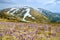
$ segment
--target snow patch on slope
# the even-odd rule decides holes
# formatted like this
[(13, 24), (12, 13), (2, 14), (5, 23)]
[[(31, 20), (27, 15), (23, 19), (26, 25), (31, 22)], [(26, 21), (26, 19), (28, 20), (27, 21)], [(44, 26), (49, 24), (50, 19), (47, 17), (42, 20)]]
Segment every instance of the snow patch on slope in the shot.
[[(27, 21), (25, 19), (27, 16), (33, 18), (31, 19), (35, 19), (30, 13), (30, 8), (27, 8), (26, 11), (27, 11), (24, 16), (23, 19), (23, 21)], [(29, 22), (28, 20), (27, 22)]]
[[(25, 19), (27, 16), (33, 18), (31, 19), (35, 19), (30, 13), (30, 8), (28, 7), (22, 7), (26, 9), (21, 11), (23, 12), (17, 15), (19, 15), (23, 13), (25, 11), (27, 12), (25, 13), (24, 14), (22, 20), (23, 21), (28, 22), (30, 22)], [(14, 13), (22, 10), (18, 9), (20, 8), (12, 8), (6, 13), (8, 13), (14, 16)], [(12, 12), (11, 13), (11, 11), (12, 11)]]

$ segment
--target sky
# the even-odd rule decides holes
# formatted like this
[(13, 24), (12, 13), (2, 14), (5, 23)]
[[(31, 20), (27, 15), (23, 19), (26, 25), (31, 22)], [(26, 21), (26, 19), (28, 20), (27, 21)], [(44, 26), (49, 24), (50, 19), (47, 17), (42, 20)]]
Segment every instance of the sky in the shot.
[(18, 7), (27, 6), (35, 8), (42, 8), (53, 12), (57, 12), (60, 13), (60, 0), (0, 0), (0, 9), (3, 9), (13, 7)]

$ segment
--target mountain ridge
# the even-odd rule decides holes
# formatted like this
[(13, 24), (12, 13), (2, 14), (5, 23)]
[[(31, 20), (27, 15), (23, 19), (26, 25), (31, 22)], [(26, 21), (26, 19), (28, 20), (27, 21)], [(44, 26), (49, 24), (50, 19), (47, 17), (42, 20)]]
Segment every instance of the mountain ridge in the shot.
[[(16, 20), (20, 22), (20, 21), (24, 21), (24, 22), (39, 22), (40, 23), (40, 22), (43, 22), (44, 23), (44, 22), (53, 22), (54, 21), (54, 22), (57, 22), (57, 21), (60, 22), (60, 15), (54, 13), (44, 9), (41, 8), (40, 9), (35, 9), (31, 7), (27, 7), (26, 5), (25, 7), (21, 7), (21, 8), (15, 8), (13, 7), (13, 8), (7, 8), (0, 11), (0, 17), (3, 17), (10, 20)], [(58, 16), (56, 17), (56, 15)], [(53, 19), (55, 19), (53, 20)], [(55, 20), (55, 21), (54, 20)]]

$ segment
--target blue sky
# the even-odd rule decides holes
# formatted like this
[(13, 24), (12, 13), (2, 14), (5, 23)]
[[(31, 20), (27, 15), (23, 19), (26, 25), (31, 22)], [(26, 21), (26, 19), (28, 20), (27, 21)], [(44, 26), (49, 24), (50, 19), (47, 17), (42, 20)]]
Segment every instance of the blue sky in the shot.
[(10, 7), (19, 7), (24, 6), (28, 6), (36, 8), (43, 8), (49, 10), (53, 12), (57, 12), (60, 13), (60, 0), (0, 0), (0, 9), (2, 9)]

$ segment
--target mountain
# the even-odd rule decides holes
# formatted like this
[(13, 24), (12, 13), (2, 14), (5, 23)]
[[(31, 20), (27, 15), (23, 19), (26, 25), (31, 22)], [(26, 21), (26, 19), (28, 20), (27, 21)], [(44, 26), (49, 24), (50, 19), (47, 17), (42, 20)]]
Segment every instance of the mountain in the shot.
[(47, 17), (48, 17), (51, 22), (60, 22), (60, 14), (58, 13), (54, 13), (50, 11), (46, 10), (42, 8), (38, 8), (41, 13)]
[(15, 7), (11, 8), (7, 8), (2, 10), (0, 10), (0, 19), (3, 18), (1, 19), (6, 19), (7, 21), (11, 21), (14, 22), (12, 21), (17, 22), (34, 22), (39, 23), (52, 22), (60, 22), (60, 14), (58, 13), (54, 13), (50, 11), (46, 10), (42, 8), (39, 8), (35, 9), (31, 7), (25, 6), (23, 7), (18, 7), (20, 8)]
[(6, 19), (11, 21), (24, 22), (34, 22), (38, 23), (43, 22), (50, 22), (50, 21), (47, 16), (46, 16), (40, 12), (38, 10), (31, 7), (29, 7), (25, 6), (27, 7), (23, 7), (17, 8), (18, 7), (11, 8), (7, 8), (0, 11), (0, 18)]

